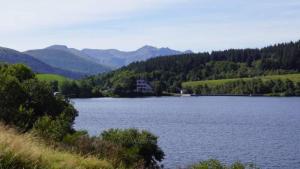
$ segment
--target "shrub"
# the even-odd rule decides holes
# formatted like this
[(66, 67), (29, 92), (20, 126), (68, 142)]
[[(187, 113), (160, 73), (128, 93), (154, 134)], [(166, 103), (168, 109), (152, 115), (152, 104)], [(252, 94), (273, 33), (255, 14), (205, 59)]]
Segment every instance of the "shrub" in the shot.
[(161, 149), (157, 144), (157, 137), (150, 133), (146, 131), (139, 131), (136, 129), (123, 129), (125, 130), (117, 129), (111, 129), (107, 131), (104, 131), (101, 135), (101, 137), (103, 141), (107, 141), (118, 145), (121, 146), (122, 150), (122, 155), (125, 160), (124, 159), (124, 164), (127, 166), (131, 166), (134, 164), (140, 163), (142, 160), (144, 163), (144, 167), (147, 168), (159, 168), (161, 167), (157, 164), (164, 159), (164, 153)]
[(74, 133), (70, 133), (65, 136), (64, 135), (63, 142), (64, 143), (68, 145), (76, 145), (77, 141), (81, 138), (85, 136), (88, 136), (88, 132), (84, 130), (80, 131), (75, 131)]
[(197, 164), (192, 165), (189, 169), (257, 169), (259, 168), (255, 166), (257, 165), (251, 164), (244, 164), (238, 161), (233, 163), (232, 165), (228, 166), (227, 166), (219, 161), (214, 159), (210, 159), (205, 161), (200, 162)]
[(43, 138), (48, 139), (55, 141), (60, 141), (62, 140), (64, 136), (72, 131), (72, 127), (70, 123), (64, 118), (64, 114), (61, 114), (60, 117), (59, 117), (55, 119), (50, 117), (51, 116), (46, 116), (42, 117), (36, 121), (33, 128), (33, 132), (39, 136)]
[(226, 169), (226, 165), (225, 167), (220, 161), (212, 159), (204, 161), (203, 161), (198, 164), (193, 165), (191, 168), (192, 169)]
[(64, 143), (72, 149), (79, 153), (87, 155), (91, 155), (95, 156), (99, 158), (104, 158), (109, 159), (115, 168), (123, 167), (128, 168), (146, 168), (153, 169), (160, 168), (159, 163), (164, 157), (164, 153), (157, 144), (157, 137), (150, 133), (146, 131), (139, 131), (135, 129), (128, 129), (124, 130), (116, 129), (110, 129), (112, 130), (105, 131), (98, 137), (91, 137), (84, 131), (74, 132), (73, 134), (69, 134), (64, 137)]
[(92, 155), (100, 159), (104, 159), (103, 158), (107, 159), (112, 163), (115, 168), (120, 168), (118, 167), (123, 166), (123, 162), (124, 160), (122, 155), (121, 152), (123, 152), (121, 147), (118, 145), (107, 141), (103, 141), (100, 137), (90, 137), (86, 131), (77, 131), (71, 134), (68, 134), (64, 137), (63, 142), (66, 149), (66, 147), (78, 153), (88, 155)]

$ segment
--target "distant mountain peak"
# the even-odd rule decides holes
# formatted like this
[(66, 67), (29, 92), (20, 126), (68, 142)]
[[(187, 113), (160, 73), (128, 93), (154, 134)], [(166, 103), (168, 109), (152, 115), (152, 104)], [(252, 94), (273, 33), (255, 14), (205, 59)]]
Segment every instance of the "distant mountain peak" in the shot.
[(146, 45), (142, 47), (137, 50), (156, 50), (159, 49), (153, 46), (147, 45)]
[(45, 48), (48, 49), (52, 49), (61, 50), (65, 50), (69, 48), (65, 45), (53, 45)]
[(182, 53), (189, 54), (195, 53), (191, 50), (187, 50)]

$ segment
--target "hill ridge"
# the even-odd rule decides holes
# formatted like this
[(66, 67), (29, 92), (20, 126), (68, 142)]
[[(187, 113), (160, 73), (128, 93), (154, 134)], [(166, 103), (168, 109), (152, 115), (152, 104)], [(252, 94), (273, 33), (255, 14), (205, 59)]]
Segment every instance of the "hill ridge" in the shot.
[(31, 67), (34, 72), (43, 73), (49, 73), (62, 75), (67, 77), (76, 79), (80, 78), (84, 76), (84, 74), (79, 73), (72, 71), (70, 71), (54, 67), (51, 66), (37, 59), (36, 59), (30, 55), (22, 53), (16, 50), (4, 47), (0, 47), (0, 62), (11, 64), (14, 64), (19, 63), (24, 64), (30, 67)]

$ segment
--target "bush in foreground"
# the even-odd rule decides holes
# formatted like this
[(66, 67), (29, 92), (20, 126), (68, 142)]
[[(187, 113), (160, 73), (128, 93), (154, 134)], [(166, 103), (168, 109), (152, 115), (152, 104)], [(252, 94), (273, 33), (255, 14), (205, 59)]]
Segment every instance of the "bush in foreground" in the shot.
[(123, 151), (122, 155), (124, 155), (124, 158), (127, 159), (125, 162), (126, 165), (133, 163), (138, 163), (139, 161), (143, 161), (146, 168), (159, 168), (161, 167), (157, 164), (162, 161), (164, 157), (164, 153), (158, 145), (157, 140), (158, 138), (154, 135), (149, 132), (145, 131), (140, 131), (136, 129), (123, 129), (125, 130), (117, 129), (111, 129), (107, 131), (104, 131), (101, 135), (102, 140), (105, 141), (113, 143), (122, 147)]
[(100, 136), (96, 137), (90, 137), (87, 133), (82, 131), (67, 135), (64, 139), (64, 142), (69, 145), (79, 153), (86, 154), (91, 154), (100, 158), (106, 158), (113, 163), (114, 167), (118, 168), (120, 166), (127, 168), (138, 168), (157, 169), (162, 167), (158, 164), (164, 159), (164, 153), (158, 145), (157, 142), (157, 137), (150, 133), (146, 131), (140, 131), (136, 129), (111, 129), (103, 132)]

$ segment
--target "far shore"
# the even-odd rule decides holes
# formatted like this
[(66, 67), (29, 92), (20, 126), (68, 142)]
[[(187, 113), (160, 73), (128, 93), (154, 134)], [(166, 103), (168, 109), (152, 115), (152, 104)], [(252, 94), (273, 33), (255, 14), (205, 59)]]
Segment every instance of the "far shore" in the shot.
[(205, 94), (207, 95), (203, 94), (169, 94), (171, 95), (153, 96), (145, 96), (127, 97), (109, 97), (111, 96), (103, 97), (72, 97), (69, 99), (83, 99), (100, 98), (153, 98), (170, 97), (202, 97), (202, 96), (206, 97), (210, 96), (208, 97), (300, 97), (298, 96), (291, 96), (277, 95), (273, 95), (255, 94), (250, 95), (248, 94)]

